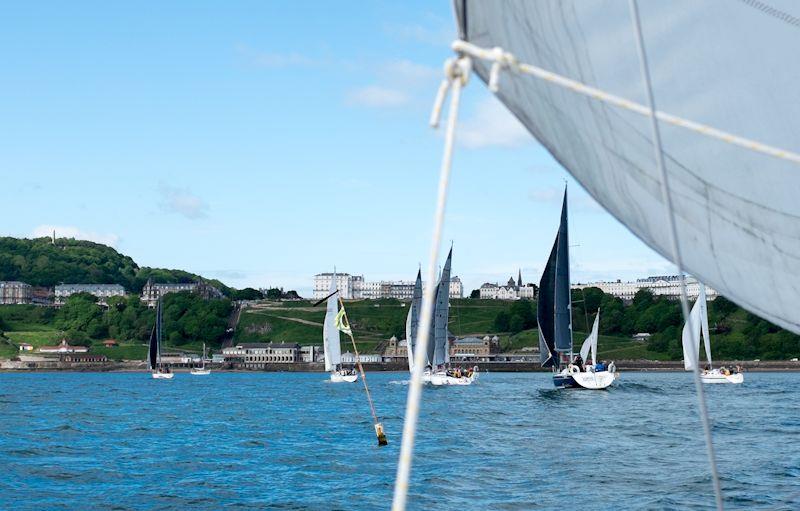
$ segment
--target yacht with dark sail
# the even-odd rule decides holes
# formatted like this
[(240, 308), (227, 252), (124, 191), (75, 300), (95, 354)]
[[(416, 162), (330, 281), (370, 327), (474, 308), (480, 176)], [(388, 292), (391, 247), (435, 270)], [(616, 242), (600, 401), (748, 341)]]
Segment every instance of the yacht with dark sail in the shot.
[(156, 317), (154, 326), (151, 332), (148, 354), (148, 365), (154, 379), (171, 379), (175, 376), (170, 370), (169, 366), (162, 364), (160, 350), (163, 326), (163, 319), (162, 300), (159, 298), (156, 308)]
[[(540, 359), (542, 367), (550, 367), (553, 371), (553, 384), (558, 388), (606, 389), (616, 380), (616, 373), (604, 366), (584, 365), (581, 357), (574, 357), (573, 351), (570, 282), (567, 197), (566, 189), (564, 195), (559, 229), (544, 271), (541, 278), (537, 306), (537, 317), (540, 351)], [(592, 332), (587, 340), (589, 349), (594, 345), (596, 353), (596, 338), (599, 327), (599, 311)]]

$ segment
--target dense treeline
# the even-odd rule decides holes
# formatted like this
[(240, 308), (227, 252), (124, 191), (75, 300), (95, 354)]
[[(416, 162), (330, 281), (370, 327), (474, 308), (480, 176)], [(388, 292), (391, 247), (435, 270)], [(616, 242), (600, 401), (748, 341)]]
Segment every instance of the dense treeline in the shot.
[[(646, 345), (649, 351), (665, 354), (671, 359), (678, 360), (682, 358), (681, 332), (684, 325), (679, 301), (655, 296), (647, 290), (640, 290), (629, 304), (596, 288), (572, 291), (573, 309), (573, 330), (581, 332), (588, 332), (599, 308), (601, 315), (600, 334), (628, 337), (639, 332), (652, 334)], [(720, 359), (788, 359), (800, 356), (800, 336), (782, 329), (744, 310), (724, 297), (719, 297), (707, 305), (714, 357)], [(508, 312), (500, 311), (495, 318), (494, 326), (497, 331), (516, 333), (531, 328), (536, 328), (535, 303), (523, 300), (514, 303)]]
[[(113, 338), (123, 342), (144, 342), (148, 340), (154, 324), (155, 312), (140, 301), (137, 296), (111, 297), (107, 308), (97, 304), (95, 296), (82, 293), (70, 296), (60, 309), (32, 306), (0, 306), (0, 324), (7, 325), (20, 324), (29, 325), (41, 325), (63, 331), (66, 338), (73, 344), (89, 345), (94, 341)], [(178, 346), (195, 342), (205, 342), (213, 347), (224, 334), (233, 307), (229, 299), (205, 300), (192, 292), (169, 293), (163, 298), (165, 339), (168, 345)]]
[(204, 278), (186, 271), (155, 268), (139, 267), (133, 259), (120, 253), (108, 246), (88, 241), (63, 238), (57, 238), (55, 245), (50, 238), (22, 239), (7, 237), (0, 237), (0, 280), (19, 280), (35, 286), (51, 287), (63, 283), (121, 284), (129, 291), (138, 293), (150, 277), (156, 282), (173, 283), (183, 283), (204, 280), (221, 290), (227, 297), (236, 291), (217, 280)]

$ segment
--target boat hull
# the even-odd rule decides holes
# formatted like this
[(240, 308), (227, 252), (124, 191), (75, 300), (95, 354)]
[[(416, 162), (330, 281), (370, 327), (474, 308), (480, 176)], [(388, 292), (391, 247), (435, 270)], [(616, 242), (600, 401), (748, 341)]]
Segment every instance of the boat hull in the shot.
[(478, 378), (478, 371), (475, 369), (470, 377), (464, 376), (458, 378), (447, 375), (445, 371), (440, 371), (433, 373), (427, 372), (423, 373), (423, 383), (429, 384), (435, 386), (449, 386), (453, 385), (458, 386), (465, 386), (473, 384)]
[(154, 372), (152, 374), (152, 378), (155, 379), (161, 379), (168, 380), (173, 378), (174, 377), (174, 373)]
[(210, 375), (211, 371), (212, 370), (206, 369), (192, 369), (189, 374), (196, 375)]
[(340, 373), (330, 373), (330, 381), (334, 383), (352, 383), (356, 382), (358, 378), (358, 374), (352, 374), (344, 375)]
[(734, 373), (727, 375), (716, 369), (709, 371), (703, 371), (701, 374), (701, 382), (709, 384), (743, 384), (743, 373)]
[(582, 372), (576, 367), (571, 365), (560, 372), (553, 375), (553, 383), (556, 388), (568, 388), (594, 390), (601, 390), (610, 387), (618, 377), (618, 373), (609, 371), (592, 371)]

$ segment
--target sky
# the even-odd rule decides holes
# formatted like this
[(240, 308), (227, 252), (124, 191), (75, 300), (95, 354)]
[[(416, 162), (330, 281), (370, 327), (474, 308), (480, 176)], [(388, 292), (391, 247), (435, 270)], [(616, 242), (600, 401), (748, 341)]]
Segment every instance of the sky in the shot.
[[(364, 275), (366, 280), (413, 279), (420, 264), (427, 265), (443, 138), (426, 124), (455, 28), (449, 0), (396, 2), (323, 2), (20, 2), (6, 5), (0, 21), (0, 170), (2, 177), (0, 236), (35, 237), (52, 233), (110, 244), (144, 266), (186, 269), (237, 287), (285, 287), (310, 296), (313, 274), (333, 270)], [(443, 241), (454, 245), (453, 271), (470, 291), (484, 282), (504, 282), (521, 268), (524, 282), (537, 282), (555, 236), (565, 181), (569, 185), (572, 280), (628, 279), (672, 272), (672, 266), (638, 240), (590, 198), (501, 105), (474, 75), (464, 92)]]

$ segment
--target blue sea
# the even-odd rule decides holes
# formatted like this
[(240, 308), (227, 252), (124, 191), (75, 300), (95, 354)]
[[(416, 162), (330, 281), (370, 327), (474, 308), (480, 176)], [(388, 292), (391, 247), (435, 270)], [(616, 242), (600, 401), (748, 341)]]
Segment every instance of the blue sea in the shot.
[[(377, 510), (390, 508), (407, 388), (404, 373), (368, 373), (368, 381), (391, 444), (378, 448), (362, 385), (330, 384), (323, 374), (263, 373), (215, 373), (205, 378), (178, 373), (173, 381), (155, 381), (148, 374), (58, 373), (0, 374), (0, 510), (119, 510)], [(711, 509), (715, 506), (691, 374), (624, 373), (616, 388), (603, 392), (553, 390), (549, 375), (489, 373), (472, 387), (425, 388), (408, 507), (415, 510), (644, 509)], [(800, 373), (747, 373), (745, 385), (706, 386), (726, 506), (730, 509), (800, 509)]]

